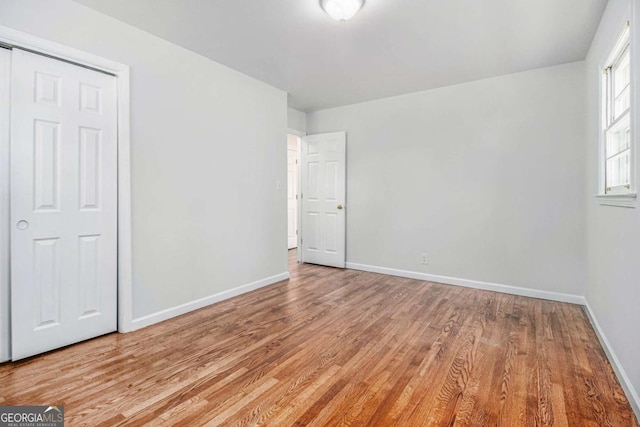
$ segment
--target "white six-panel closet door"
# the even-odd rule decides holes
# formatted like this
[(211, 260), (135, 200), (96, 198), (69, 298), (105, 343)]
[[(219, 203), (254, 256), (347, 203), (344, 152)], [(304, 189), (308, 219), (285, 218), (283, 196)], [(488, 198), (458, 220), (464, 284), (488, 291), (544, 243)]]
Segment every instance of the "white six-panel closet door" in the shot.
[(116, 77), (54, 59), (15, 49), (12, 53), (11, 86), (11, 309), (12, 360), (16, 360), (113, 331), (117, 328), (117, 140)]

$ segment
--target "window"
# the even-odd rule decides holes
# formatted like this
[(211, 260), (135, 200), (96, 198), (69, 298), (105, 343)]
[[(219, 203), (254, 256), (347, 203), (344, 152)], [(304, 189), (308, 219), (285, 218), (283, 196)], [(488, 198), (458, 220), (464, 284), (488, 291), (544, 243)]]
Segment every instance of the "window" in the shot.
[(601, 164), (603, 181), (601, 191), (604, 195), (619, 195), (632, 194), (632, 180), (634, 173), (633, 145), (631, 135), (631, 110), (630, 35), (628, 24), (625, 30), (615, 46), (603, 71), (602, 93), (603, 111)]

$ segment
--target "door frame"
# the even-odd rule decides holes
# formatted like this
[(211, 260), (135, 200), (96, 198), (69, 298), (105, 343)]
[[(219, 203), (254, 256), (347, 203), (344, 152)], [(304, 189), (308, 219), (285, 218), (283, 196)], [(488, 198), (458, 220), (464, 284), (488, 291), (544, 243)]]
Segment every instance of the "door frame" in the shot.
[[(296, 169), (295, 184), (295, 199), (296, 213), (295, 217), (296, 223), (296, 235), (295, 233), (296, 244), (295, 249), (299, 248), (298, 247), (298, 234), (299, 236), (298, 227), (298, 213), (299, 195), (298, 197), (299, 189), (298, 191), (299, 183), (299, 156), (301, 140), (301, 136), (287, 132), (287, 180), (288, 181), (289, 167), (288, 160), (289, 162), (289, 151), (295, 151), (295, 162)], [(296, 146), (294, 150), (289, 147), (289, 136), (292, 136), (296, 138)], [(287, 194), (287, 211), (289, 208), (289, 198)], [(290, 183), (287, 182), (287, 189)], [(287, 242), (287, 246), (289, 246), (289, 242)], [(288, 247), (288, 250), (293, 249)], [(288, 215), (287, 217), (287, 223), (288, 221)]]
[(301, 192), (301, 185), (300, 185), (302, 178), (301, 171), (302, 140), (301, 142), (302, 137), (307, 136), (306, 132), (300, 131), (292, 128), (288, 128), (287, 133), (297, 136), (299, 139), (297, 146), (297, 160), (298, 164), (297, 173), (297, 186), (296, 190), (297, 210), (297, 226), (298, 230), (297, 239), (297, 247), (296, 252), (297, 262), (300, 263), (302, 262), (301, 248), (302, 230), (300, 226), (302, 218), (301, 209), (301, 200), (300, 196)]
[[(0, 362), (11, 359), (11, 347), (10, 284), (10, 202), (10, 134), (9, 130), (10, 118), (10, 79), (0, 79)], [(11, 66), (10, 59), (10, 51), (0, 53), (7, 56), (7, 60), (0, 60), (0, 73), (5, 72), (10, 73)], [(3, 52), (6, 49), (0, 48)]]
[[(132, 298), (132, 245), (130, 139), (130, 70), (129, 66), (14, 29), (0, 25), (0, 43), (32, 52), (111, 74), (116, 77), (117, 105), (117, 161), (118, 167), (117, 178), (118, 184), (117, 211), (118, 229), (117, 233), (118, 303), (118, 332), (128, 332), (135, 329), (132, 324), (133, 315)], [(0, 135), (0, 164), (7, 164), (10, 160), (8, 145), (10, 141)], [(10, 218), (0, 212), (0, 227), (4, 232), (10, 229)], [(3, 293), (9, 288), (8, 275), (3, 271), (0, 275), (0, 289)], [(0, 177), (0, 189), (8, 186), (9, 175), (4, 173)], [(0, 250), (0, 266), (9, 261), (7, 254)], [(0, 357), (3, 353), (1, 350), (10, 343), (0, 342)], [(11, 326), (0, 324), (0, 328), (4, 329)]]

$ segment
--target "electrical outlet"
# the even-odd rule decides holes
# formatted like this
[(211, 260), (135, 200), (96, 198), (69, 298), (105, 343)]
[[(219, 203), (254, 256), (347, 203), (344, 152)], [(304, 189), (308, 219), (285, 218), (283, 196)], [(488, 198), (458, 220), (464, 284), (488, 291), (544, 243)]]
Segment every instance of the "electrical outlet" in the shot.
[(421, 263), (425, 265), (429, 264), (428, 263), (428, 254), (426, 253), (422, 253), (421, 256)]

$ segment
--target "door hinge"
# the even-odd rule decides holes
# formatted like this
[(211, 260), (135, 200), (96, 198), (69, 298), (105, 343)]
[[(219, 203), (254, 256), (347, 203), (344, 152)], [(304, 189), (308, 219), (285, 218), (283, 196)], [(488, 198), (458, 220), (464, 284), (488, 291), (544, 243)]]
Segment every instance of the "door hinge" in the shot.
[(298, 200), (298, 195), (296, 193), (296, 200)]
[(301, 199), (303, 199), (303, 193), (300, 194)]

